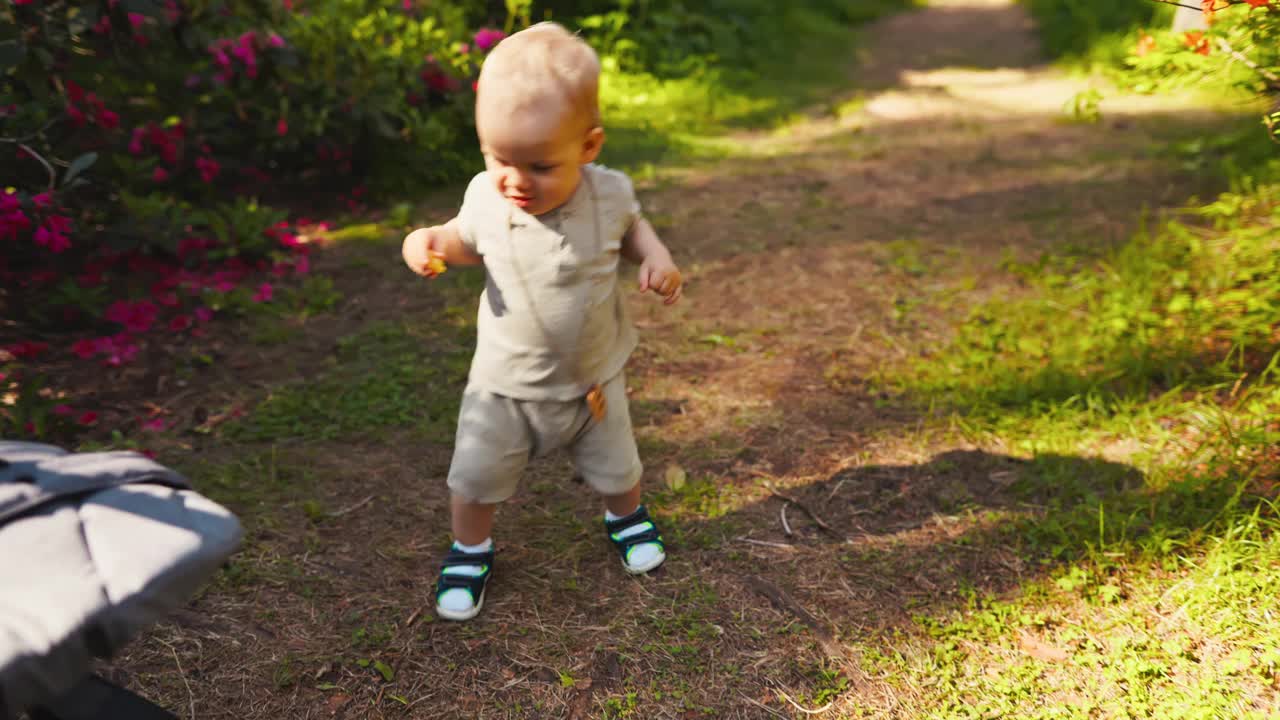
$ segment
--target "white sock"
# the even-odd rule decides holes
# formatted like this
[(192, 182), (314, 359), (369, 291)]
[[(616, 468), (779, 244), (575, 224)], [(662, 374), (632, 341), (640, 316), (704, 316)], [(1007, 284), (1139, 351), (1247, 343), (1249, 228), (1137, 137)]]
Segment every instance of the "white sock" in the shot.
[[(628, 564), (635, 568), (642, 567), (663, 554), (662, 546), (657, 543), (648, 542), (635, 546), (628, 557)], [(617, 537), (621, 539), (649, 530), (650, 523), (638, 523), (617, 532)], [(606, 509), (605, 517), (607, 521), (614, 522), (626, 516), (619, 516)]]
[[(439, 606), (451, 611), (459, 612), (471, 609), (474, 605), (471, 596), (466, 590), (459, 588), (454, 588), (445, 591), (438, 597), (437, 602)], [(442, 570), (442, 574), (452, 574), (475, 577), (483, 574), (485, 568), (480, 565), (451, 566)], [(493, 543), (491, 538), (486, 538), (483, 542), (475, 545), (466, 545), (456, 541), (452, 544), (454, 548), (468, 553), (479, 553), (486, 552), (492, 549)]]

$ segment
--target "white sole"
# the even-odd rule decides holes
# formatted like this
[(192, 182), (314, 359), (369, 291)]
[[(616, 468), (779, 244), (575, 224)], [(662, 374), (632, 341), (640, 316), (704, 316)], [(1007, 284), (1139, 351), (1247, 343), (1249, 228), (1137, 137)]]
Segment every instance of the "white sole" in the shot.
[(477, 616), (483, 607), (487, 587), (481, 594), (476, 605), (468, 611), (453, 611), (440, 607), (438, 604), (435, 609), (438, 616), (443, 619), (454, 621), (464, 621), (469, 620)]
[(665, 552), (645, 565), (633, 568), (627, 564), (624, 559), (622, 564), (626, 572), (633, 575), (639, 575), (644, 574), (658, 567), (665, 561), (666, 557)]

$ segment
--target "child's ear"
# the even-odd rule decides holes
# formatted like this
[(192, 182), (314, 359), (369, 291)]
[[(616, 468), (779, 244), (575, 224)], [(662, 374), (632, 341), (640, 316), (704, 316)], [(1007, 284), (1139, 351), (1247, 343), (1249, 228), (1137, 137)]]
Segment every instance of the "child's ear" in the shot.
[(589, 130), (584, 140), (581, 156), (580, 164), (593, 163), (600, 153), (602, 149), (605, 139), (605, 134), (603, 128), (599, 126), (595, 126)]

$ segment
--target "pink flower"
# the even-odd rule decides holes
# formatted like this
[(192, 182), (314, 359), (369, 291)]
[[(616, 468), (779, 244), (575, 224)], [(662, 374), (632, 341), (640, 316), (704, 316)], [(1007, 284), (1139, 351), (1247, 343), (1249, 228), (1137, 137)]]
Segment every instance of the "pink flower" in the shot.
[(194, 311), (195, 318), (202, 323), (206, 323), (213, 319), (214, 312), (211, 308), (201, 306), (203, 307), (197, 307)]
[(310, 269), (309, 264), (309, 259), (305, 256), (300, 256), (295, 259), (294, 268), (296, 275), (304, 275), (308, 274)]
[(276, 128), (277, 134), (280, 136), (285, 136), (288, 132), (288, 125), (285, 118), (282, 117), (278, 120)]
[(262, 303), (271, 301), (273, 294), (273, 286), (267, 283), (262, 283), (252, 298), (254, 302)]
[(33, 196), (31, 198), (32, 203), (37, 207), (42, 209), (49, 208), (52, 204), (52, 200), (51, 196), (47, 191)]
[(470, 45), (466, 43), (457, 43), (457, 52), (460, 54), (466, 54), (470, 52)]
[(108, 307), (104, 317), (108, 320), (122, 324), (130, 332), (138, 333), (147, 331), (155, 321), (159, 310), (154, 303), (145, 300), (135, 303), (119, 300)]
[(110, 354), (104, 361), (104, 365), (116, 367), (132, 361), (139, 352), (139, 347), (127, 333), (121, 333), (111, 338), (107, 338), (103, 349)]
[(140, 155), (144, 150), (143, 141), (146, 133), (146, 129), (142, 127), (136, 127), (132, 132), (131, 139), (127, 150), (133, 155)]
[(220, 171), (220, 166), (217, 161), (209, 157), (199, 157), (195, 163), (203, 181), (206, 183), (211, 183), (216, 178)]
[(77, 420), (78, 423), (83, 426), (90, 426), (96, 424), (98, 417), (98, 413), (91, 411), (85, 411)]
[(136, 30), (142, 26), (146, 21), (146, 16), (139, 13), (131, 12), (127, 14), (128, 20), (132, 28)]
[(160, 183), (167, 181), (169, 178), (169, 173), (164, 167), (158, 166), (153, 170), (152, 177), (153, 181)]
[(286, 44), (283, 38), (274, 32), (268, 35), (268, 44), (274, 48), (282, 48)]
[(0, 193), (0, 213), (9, 213), (21, 210), (21, 200), (17, 197), (16, 192), (8, 191)]
[(53, 414), (64, 417), (74, 414), (74, 409), (69, 406), (64, 404), (56, 405), (52, 410)]
[(69, 233), (71, 230), (71, 220), (69, 217), (57, 215), (50, 215), (45, 220), (45, 225), (49, 227), (51, 231), (62, 233)]
[(56, 231), (51, 229), (46, 225), (42, 225), (34, 232), (34, 240), (36, 244), (47, 248), (52, 252), (56, 254), (63, 252), (71, 247), (71, 243), (66, 236)]
[(150, 419), (143, 419), (141, 422), (142, 429), (149, 432), (163, 432), (167, 427), (167, 422), (162, 416)]
[(177, 315), (171, 319), (168, 327), (171, 332), (181, 332), (190, 328), (193, 323), (191, 316), (183, 314), (184, 315)]
[(482, 28), (474, 35), (474, 42), (477, 48), (483, 52), (487, 51), (493, 47), (505, 37), (505, 33), (499, 30), (487, 28)]
[(77, 83), (72, 80), (66, 80), (64, 84), (66, 94), (70, 101), (75, 102), (81, 102), (84, 98), (85, 92)]
[(99, 112), (97, 118), (98, 124), (105, 129), (111, 130), (117, 128), (119, 124), (119, 115), (113, 111), (104, 109)]

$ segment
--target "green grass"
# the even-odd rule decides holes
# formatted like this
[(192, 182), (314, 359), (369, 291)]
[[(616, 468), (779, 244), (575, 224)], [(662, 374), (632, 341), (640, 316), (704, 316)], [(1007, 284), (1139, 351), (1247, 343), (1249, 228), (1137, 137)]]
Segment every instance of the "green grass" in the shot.
[(829, 14), (795, 4), (781, 14), (780, 26), (769, 30), (771, 42), (755, 67), (727, 66), (712, 55), (700, 58), (686, 74), (670, 77), (624, 69), (616, 57), (605, 56), (601, 84), (602, 113), (609, 138), (601, 161), (637, 172), (665, 160), (711, 159), (733, 155), (738, 148), (723, 137), (730, 131), (748, 129), (780, 129), (802, 117), (806, 110), (838, 115), (851, 99), (836, 94), (848, 87), (853, 68), (851, 48), (859, 42), (859, 24), (915, 4), (914, 0), (876, 0), (849, 6), (846, 22), (835, 22)]
[(1021, 0), (1037, 23), (1045, 50), (1052, 56), (1070, 66), (1087, 69), (1096, 65), (1118, 66), (1133, 47), (1135, 31), (1144, 28), (1169, 27), (1175, 8), (1156, 2), (1116, 2), (1112, 0)]
[(316, 379), (276, 388), (241, 420), (227, 427), (228, 436), (238, 441), (322, 441), (342, 437), (362, 437), (386, 428), (416, 427), (428, 438), (446, 442), (451, 436), (470, 356), (469, 346), (461, 336), (471, 333), (466, 324), (451, 334), (424, 323), (385, 321), (338, 340), (336, 353), (330, 368)]
[(882, 386), (945, 417), (957, 434), (976, 444), (1031, 459), (1010, 489), (1027, 511), (1006, 513), (990, 538), (1048, 573), (1005, 596), (971, 594), (968, 606), (940, 616), (918, 616), (919, 636), (871, 664), (896, 686), (921, 690), (914, 702), (931, 717), (1090, 718), (1094, 717), (1271, 718), (1278, 709), (1275, 688), (1280, 638), (1269, 618), (1280, 610), (1275, 569), (1280, 558), (1280, 517), (1274, 499), (1280, 465), (1280, 281), (1280, 185), (1241, 179), (1233, 190), (1179, 220), (1145, 232), (1101, 258), (1059, 256), (1007, 267), (1026, 287), (1025, 296), (980, 307), (960, 326), (953, 342), (912, 365), (883, 372)]

